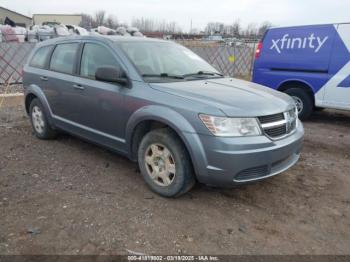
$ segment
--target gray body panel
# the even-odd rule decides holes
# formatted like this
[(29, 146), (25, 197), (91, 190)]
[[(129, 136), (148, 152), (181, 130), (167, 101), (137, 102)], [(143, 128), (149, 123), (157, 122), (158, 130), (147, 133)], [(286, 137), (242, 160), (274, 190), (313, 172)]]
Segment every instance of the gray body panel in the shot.
[(179, 96), (193, 101), (194, 100), (211, 106), (212, 107), (221, 109), (227, 116), (234, 117), (253, 117), (276, 114), (289, 109), (293, 103), (292, 99), (288, 96), (284, 94), (247, 81), (231, 78), (223, 78), (218, 79), (212, 79), (196, 81), (169, 83), (152, 84), (152, 87), (158, 90)]
[[(235, 176), (246, 169), (267, 165), (269, 169), (268, 176), (278, 174), (294, 164), (298, 158), (302, 144), (303, 134), (303, 128), (300, 122), (294, 133), (281, 140), (274, 141), (265, 136), (233, 138), (214, 137), (198, 117), (199, 113), (217, 116), (242, 117), (253, 117), (269, 115), (284, 112), (293, 108), (293, 100), (284, 94), (256, 84), (232, 78), (224, 78), (166, 83), (148, 83), (143, 80), (123, 52), (115, 45), (115, 41), (157, 41), (159, 40), (140, 39), (93, 37), (75, 37), (47, 41), (38, 45), (38, 47), (72, 41), (89, 42), (95, 42), (107, 47), (127, 74), (129, 81), (128, 87), (84, 78), (77, 75), (68, 75), (32, 67), (27, 64), (24, 68), (24, 84), (26, 95), (34, 95), (38, 97), (44, 106), (50, 122), (53, 126), (125, 155), (134, 160), (131, 149), (133, 133), (137, 125), (147, 120), (153, 120), (161, 122), (169, 126), (177, 133), (184, 143), (191, 157), (197, 178), (201, 182), (213, 185), (227, 186), (237, 184)], [(84, 87), (81, 89), (75, 88), (76, 85)], [(48, 78), (44, 82), (42, 76)]]

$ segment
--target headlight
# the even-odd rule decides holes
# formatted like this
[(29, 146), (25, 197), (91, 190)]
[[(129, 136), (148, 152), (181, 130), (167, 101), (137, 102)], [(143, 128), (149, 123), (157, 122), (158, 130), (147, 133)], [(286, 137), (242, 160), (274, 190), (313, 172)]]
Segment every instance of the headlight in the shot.
[(261, 135), (261, 131), (258, 123), (255, 118), (234, 118), (218, 117), (200, 114), (202, 115), (198, 115), (206, 127), (210, 130), (213, 135), (218, 136), (229, 137), (252, 136), (256, 136)]

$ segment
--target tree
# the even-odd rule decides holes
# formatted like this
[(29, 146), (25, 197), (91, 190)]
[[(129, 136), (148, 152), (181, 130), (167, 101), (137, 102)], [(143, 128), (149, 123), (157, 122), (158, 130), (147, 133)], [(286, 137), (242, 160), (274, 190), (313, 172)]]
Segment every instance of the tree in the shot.
[(240, 22), (240, 20), (238, 19), (234, 21), (232, 27), (232, 35), (236, 37), (239, 37), (241, 34), (241, 30), (242, 30)]
[(83, 12), (82, 16), (82, 20), (79, 26), (80, 26), (86, 29), (90, 29), (94, 27), (95, 27), (95, 22), (92, 16), (88, 14), (84, 14)]
[(223, 23), (219, 22), (209, 22), (206, 27), (205, 30), (206, 33), (210, 35), (217, 34), (223, 34), (224, 32), (225, 25)]
[(244, 29), (242, 34), (246, 37), (256, 37), (258, 33), (258, 31), (257, 27), (255, 23), (252, 23), (248, 24), (248, 25), (245, 30)]
[(258, 36), (260, 36), (260, 37), (264, 35), (267, 30), (273, 26), (269, 21), (266, 21), (262, 23), (258, 29)]
[(159, 32), (172, 34), (173, 33), (178, 33), (182, 31), (180, 27), (178, 26), (176, 22), (169, 22), (165, 20), (159, 21), (155, 20), (151, 18), (146, 18), (142, 17), (140, 18), (133, 18), (132, 21), (131, 25), (134, 27), (138, 28), (140, 31), (145, 33), (150, 32)]
[(106, 11), (102, 10), (100, 10), (95, 13), (95, 17), (94, 19), (96, 23), (96, 26), (100, 26), (105, 25), (105, 21)]
[(106, 20), (105, 25), (110, 28), (115, 29), (119, 26), (118, 18), (114, 15), (109, 15), (107, 19)]

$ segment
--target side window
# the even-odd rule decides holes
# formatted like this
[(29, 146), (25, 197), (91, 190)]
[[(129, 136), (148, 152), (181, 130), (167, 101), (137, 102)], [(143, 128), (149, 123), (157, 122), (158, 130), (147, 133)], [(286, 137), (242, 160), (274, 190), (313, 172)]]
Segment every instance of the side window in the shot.
[(84, 47), (81, 62), (80, 76), (85, 77), (92, 79), (95, 79), (95, 73), (96, 71), (99, 67), (110, 66), (118, 67), (118, 63), (110, 51), (106, 48), (98, 44), (86, 43)]
[(79, 47), (79, 43), (70, 43), (68, 44), (61, 44), (57, 45), (52, 55), (50, 65), (50, 70), (56, 71), (62, 73), (73, 74), (74, 72), (76, 57)]
[(54, 46), (46, 46), (37, 50), (37, 51), (34, 55), (30, 63), (30, 66), (39, 68), (43, 68), (42, 69), (46, 67), (46, 63), (49, 55), (50, 54), (53, 47)]

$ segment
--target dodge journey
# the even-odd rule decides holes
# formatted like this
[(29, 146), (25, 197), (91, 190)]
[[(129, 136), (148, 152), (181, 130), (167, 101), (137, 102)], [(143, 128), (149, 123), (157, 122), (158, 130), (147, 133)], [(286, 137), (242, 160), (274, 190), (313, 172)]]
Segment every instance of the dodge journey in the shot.
[(261, 180), (279, 174), (294, 165), (299, 159), (304, 133), (302, 124), (299, 120), (294, 100), (286, 94), (253, 83), (224, 76), (196, 54), (184, 47), (173, 42), (144, 38), (108, 36), (80, 36), (48, 40), (37, 45), (29, 57), (24, 69), (25, 107), (30, 118), (34, 133), (40, 139), (53, 139), (60, 130), (102, 146), (125, 156), (138, 163), (142, 176), (151, 190), (165, 197), (176, 197), (190, 190), (197, 181), (212, 186), (228, 187)]

